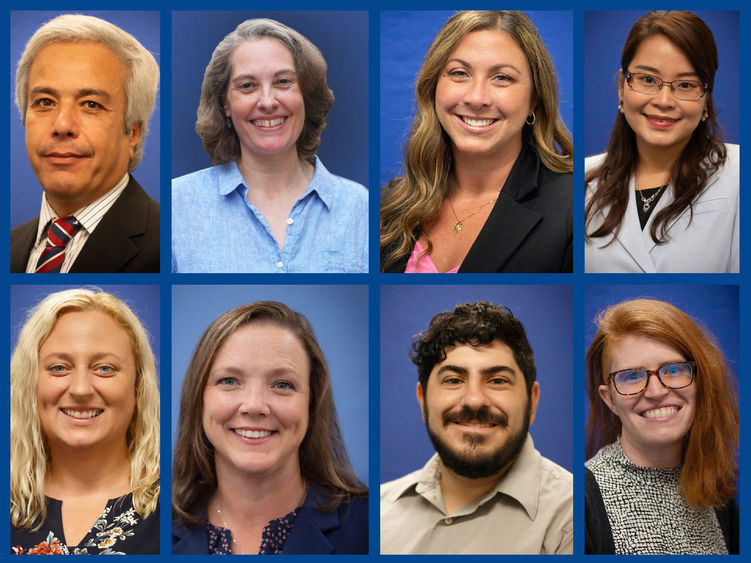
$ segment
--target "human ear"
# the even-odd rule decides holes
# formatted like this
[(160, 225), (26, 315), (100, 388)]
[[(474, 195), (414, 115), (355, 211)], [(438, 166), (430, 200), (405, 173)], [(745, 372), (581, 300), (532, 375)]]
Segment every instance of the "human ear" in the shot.
[(540, 391), (539, 383), (536, 380), (533, 384), (530, 395), (530, 417), (529, 424), (531, 425), (534, 421), (539, 399)]
[(422, 385), (418, 381), (416, 392), (417, 399), (420, 406), (420, 410), (423, 421), (425, 422), (424, 399), (424, 391)]
[(599, 395), (603, 401), (614, 414), (616, 414), (614, 406), (614, 402), (608, 385), (600, 385), (598, 388)]

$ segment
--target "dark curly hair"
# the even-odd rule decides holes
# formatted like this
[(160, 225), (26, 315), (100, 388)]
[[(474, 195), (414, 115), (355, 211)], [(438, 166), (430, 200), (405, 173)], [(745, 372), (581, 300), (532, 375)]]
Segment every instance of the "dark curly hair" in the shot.
[(528, 397), (536, 378), (536, 369), (533, 351), (528, 341), (524, 327), (508, 308), (502, 305), (496, 306), (484, 300), (473, 303), (458, 304), (453, 311), (439, 313), (431, 320), (428, 330), (413, 337), (410, 358), (418, 369), (418, 380), (424, 391), (427, 387), (429, 376), (434, 366), (446, 359), (446, 349), (459, 344), (477, 347), (499, 340), (508, 346), (512, 351), (516, 362), (524, 375)]

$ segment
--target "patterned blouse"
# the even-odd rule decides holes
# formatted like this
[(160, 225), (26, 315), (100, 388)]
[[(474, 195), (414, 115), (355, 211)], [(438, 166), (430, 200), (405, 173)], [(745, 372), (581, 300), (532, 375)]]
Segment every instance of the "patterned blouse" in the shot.
[(727, 547), (715, 511), (711, 509), (699, 510), (689, 505), (680, 493), (679, 484), (680, 468), (653, 468), (636, 466), (623, 451), (618, 441), (604, 447), (584, 465), (594, 474), (600, 489), (610, 525), (617, 554), (728, 554)]
[[(298, 507), (292, 512), (280, 518), (271, 521), (264, 528), (258, 554), (282, 554), (284, 546), (293, 526), (297, 516), (302, 507)], [(208, 535), (208, 553), (211, 555), (230, 555), (232, 542), (231, 531), (227, 529), (213, 525), (207, 521)]]
[(122, 497), (109, 500), (103, 512), (77, 546), (68, 546), (64, 538), (61, 509), (62, 501), (46, 497), (47, 515), (43, 524), (37, 531), (31, 531), (25, 528), (11, 528), (11, 554), (72, 554), (76, 555), (97, 554), (158, 554), (160, 538), (159, 533), (159, 507), (145, 519), (136, 512), (132, 504), (132, 497), (130, 493)]

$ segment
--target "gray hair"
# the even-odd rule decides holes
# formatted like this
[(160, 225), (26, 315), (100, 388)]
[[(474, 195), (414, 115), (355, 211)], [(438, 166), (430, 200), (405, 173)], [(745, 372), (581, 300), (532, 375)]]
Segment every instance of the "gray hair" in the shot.
[(298, 155), (301, 159), (310, 159), (317, 153), (322, 132), (326, 125), (326, 117), (333, 104), (334, 96), (326, 81), (326, 63), (319, 49), (299, 32), (271, 19), (251, 19), (241, 23), (218, 44), (205, 71), (197, 114), (196, 131), (202, 140), (204, 148), (209, 155), (213, 164), (220, 164), (238, 159), (241, 153), (239, 138), (233, 127), (228, 127), (224, 109), (226, 101), (231, 71), (231, 56), (235, 49), (245, 41), (268, 37), (279, 41), (291, 52), (303, 97), (305, 110), (305, 123), (296, 144)]
[(142, 156), (148, 122), (154, 108), (159, 80), (159, 68), (153, 55), (134, 37), (120, 28), (104, 20), (91, 16), (76, 14), (65, 14), (57, 17), (47, 22), (38, 29), (28, 42), (19, 61), (16, 74), (16, 101), (24, 126), (28, 102), (28, 88), (30, 69), (36, 57), (43, 48), (52, 43), (67, 42), (90, 41), (103, 44), (129, 68), (129, 74), (125, 84), (126, 106), (124, 121), (125, 134), (129, 134), (137, 123), (141, 124), (140, 138), (133, 151), (133, 155), (129, 162), (128, 171), (136, 170)]

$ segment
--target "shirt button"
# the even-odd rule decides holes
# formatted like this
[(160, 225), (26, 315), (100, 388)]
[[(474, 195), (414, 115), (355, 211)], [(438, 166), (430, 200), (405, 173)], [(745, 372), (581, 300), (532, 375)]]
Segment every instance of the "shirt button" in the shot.
[(290, 217), (291, 218), (287, 218), (287, 223), (288, 225), (292, 225), (294, 223), (294, 219)]
[(448, 517), (444, 519), (445, 524), (449, 525), (453, 523), (453, 519), (452, 517)]
[(280, 269), (284, 267), (284, 263), (282, 261), (278, 261), (277, 263), (277, 267)]

